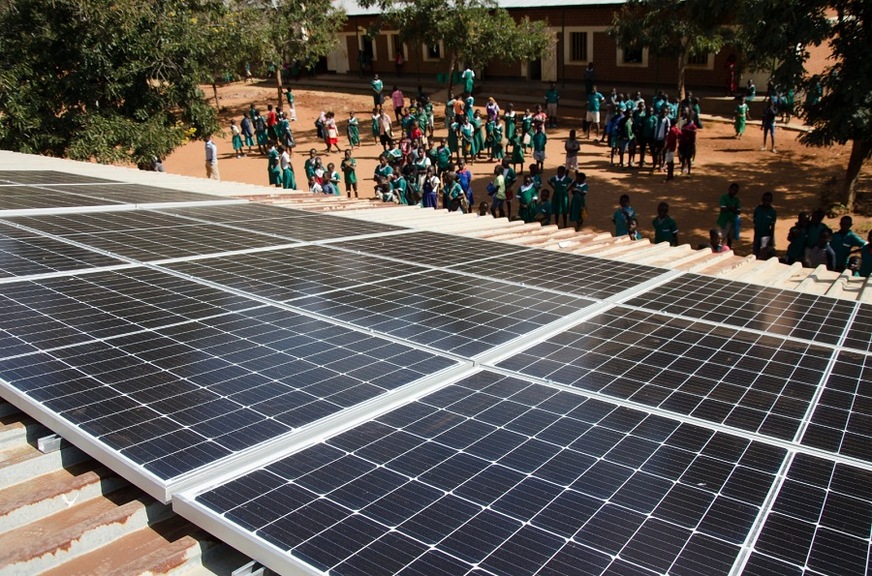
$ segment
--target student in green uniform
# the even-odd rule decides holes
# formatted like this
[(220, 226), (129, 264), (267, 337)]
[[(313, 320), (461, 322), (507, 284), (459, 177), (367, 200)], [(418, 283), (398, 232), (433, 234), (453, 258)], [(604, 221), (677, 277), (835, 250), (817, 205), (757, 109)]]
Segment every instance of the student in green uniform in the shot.
[(350, 149), (346, 149), (344, 153), (344, 157), (341, 164), (341, 168), (343, 173), (345, 186), (348, 198), (351, 198), (351, 192), (354, 191), (355, 198), (359, 198), (358, 193), (356, 170), (356, 161), (352, 156), (352, 152)]
[(501, 161), (505, 156), (503, 141), (504, 135), (504, 129), (501, 122), (498, 118), (493, 125), (493, 151), (492, 156), (495, 161)]
[[(543, 169), (546, 151), (547, 136), (544, 131), (542, 124), (536, 126), (535, 131), (532, 137), (533, 151), (533, 157), (541, 171)], [(554, 195), (552, 197), (552, 205), (557, 201), (557, 191), (554, 191)]]
[(734, 111), (734, 118), (735, 138), (741, 139), (745, 131), (747, 121), (749, 120), (749, 106), (741, 96), (736, 98), (737, 105)]
[(379, 121), (381, 114), (379, 107), (374, 107), (372, 113), (372, 122), (371, 129), (375, 144), (379, 143), (380, 130), (379, 129)]
[(450, 150), (451, 156), (455, 157), (459, 161), (461, 158), (461, 151), (459, 133), (461, 125), (456, 122), (452, 122), (449, 127), (447, 140), (448, 144), (448, 149)]
[(475, 128), (467, 116), (465, 116), (459, 130), (463, 159), (473, 165), (477, 154), (477, 150), (475, 146)]
[(310, 154), (309, 158), (305, 160), (304, 165), (304, 171), (306, 176), (307, 182), (311, 177), (315, 176), (316, 163), (317, 159), (317, 152), (314, 148), (310, 149)]
[(586, 204), (586, 199), (589, 187), (586, 181), (586, 174), (582, 172), (576, 172), (576, 177), (570, 188), (571, 194), (571, 199), (569, 211), (569, 220), (575, 223), (575, 228), (576, 232), (580, 231), (587, 213)]
[[(449, 146), (445, 146), (445, 141), (444, 139), (440, 141), (440, 145), (436, 149), (436, 170), (438, 175), (440, 176), (451, 169), (452, 152)], [(455, 147), (456, 145), (456, 133), (455, 135)], [(450, 133), (449, 135), (449, 143), (450, 141)]]
[(552, 213), (555, 217), (555, 223), (560, 227), (561, 215), (564, 228), (568, 226), (569, 208), (569, 189), (573, 182), (566, 173), (565, 166), (560, 165), (557, 170), (557, 174), (548, 180), (548, 184), (552, 187), (553, 192), (552, 197)]
[(788, 243), (786, 254), (786, 264), (792, 264), (796, 262), (805, 263), (805, 254), (808, 241), (808, 229), (811, 215), (807, 212), (800, 212), (796, 223), (789, 231), (787, 239)]
[(509, 141), (511, 149), (511, 163), (513, 168), (517, 171), (517, 167), (520, 166), (520, 173), (523, 173), (524, 163), (525, 163), (524, 148), (521, 142), (521, 136), (517, 131)]
[(831, 245), (836, 257), (835, 270), (838, 272), (843, 272), (847, 265), (848, 259), (852, 252), (862, 248), (866, 245), (866, 242), (851, 230), (853, 223), (851, 216), (843, 216), (840, 221), (840, 228), (832, 236), (831, 241)]
[(526, 223), (530, 223), (534, 221), (536, 213), (535, 199), (537, 192), (536, 188), (532, 180), (532, 178), (529, 174), (525, 176), (523, 183), (520, 187), (517, 196), (519, 204), (518, 217)]
[(505, 131), (505, 136), (508, 141), (510, 141), (514, 138), (516, 131), (516, 114), (512, 103), (509, 103), (503, 116)]
[(461, 75), (461, 79), (463, 80), (464, 84), (464, 91), (470, 94), (474, 94), (474, 85), (475, 73), (471, 68), (467, 67)]
[(370, 82), (370, 86), (371, 86), (374, 105), (375, 107), (381, 106), (383, 98), (383, 94), (382, 94), (384, 86), (383, 81), (379, 78), (378, 74), (374, 74), (374, 79)]
[(295, 106), (295, 100), (294, 96), (290, 87), (288, 87), (285, 93), (289, 108), (290, 120), (295, 121), (297, 120)]
[(281, 172), (279, 167), (280, 155), (276, 147), (275, 142), (270, 142), (268, 153), (267, 155), (268, 159), (268, 173), (269, 183), (277, 187), (281, 187), (282, 183)]
[(761, 204), (756, 207), (753, 214), (754, 237), (752, 250), (755, 257), (759, 259), (766, 259), (773, 253), (775, 248), (774, 239), (774, 232), (777, 215), (775, 210), (772, 206), (773, 196), (772, 192), (765, 192), (761, 198)]
[(278, 151), (280, 155), (280, 164), (282, 188), (287, 189), (296, 189), (295, 175), (291, 164), (289, 151), (280, 145)]
[(669, 210), (669, 206), (666, 202), (662, 202), (658, 205), (657, 212), (657, 217), (652, 220), (652, 225), (655, 232), (654, 243), (668, 242), (670, 245), (675, 246), (678, 244), (678, 228), (674, 219), (668, 214)]
[(353, 111), (350, 111), (347, 128), (347, 132), (350, 148), (353, 149), (360, 146), (359, 122)]

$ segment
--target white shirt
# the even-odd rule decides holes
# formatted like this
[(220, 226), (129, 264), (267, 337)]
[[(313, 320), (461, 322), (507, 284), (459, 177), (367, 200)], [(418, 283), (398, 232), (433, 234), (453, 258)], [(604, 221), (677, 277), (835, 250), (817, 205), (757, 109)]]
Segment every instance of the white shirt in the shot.
[(205, 153), (206, 161), (212, 164), (217, 164), (217, 148), (212, 140), (208, 140), (205, 145)]
[(290, 167), (290, 157), (287, 151), (283, 151), (280, 157), (280, 161), (281, 169), (283, 170)]

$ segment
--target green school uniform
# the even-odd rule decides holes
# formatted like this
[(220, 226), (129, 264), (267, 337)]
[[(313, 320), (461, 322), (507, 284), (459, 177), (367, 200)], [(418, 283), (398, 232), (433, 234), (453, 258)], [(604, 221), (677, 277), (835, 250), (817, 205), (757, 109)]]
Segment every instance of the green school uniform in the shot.
[(458, 131), (461, 127), (455, 121), (453, 124), (452, 122), (448, 131), (448, 136), (447, 141), (449, 150), (453, 153), (457, 153), (459, 149)]
[(358, 118), (354, 117), (349, 119), (347, 129), (347, 135), (351, 146), (360, 146), (359, 124)]
[(518, 192), (517, 198), (520, 205), (518, 211), (518, 215), (526, 224), (534, 221), (536, 213), (535, 204), (533, 199), (536, 193), (536, 189), (534, 185), (528, 186), (521, 186)]
[(652, 222), (652, 226), (655, 232), (654, 243), (667, 242), (671, 244), (675, 244), (675, 239), (678, 231), (677, 224), (674, 219), (667, 215), (666, 217), (661, 220), (660, 218), (654, 218)]
[[(723, 194), (720, 199), (719, 204), (720, 207), (734, 207), (738, 210), (740, 207), (740, 201), (738, 195), (732, 197), (728, 194)], [(730, 211), (720, 212), (717, 221), (717, 225), (722, 229), (726, 227), (730, 220), (735, 218), (736, 215)]]
[(548, 181), (553, 190), (551, 202), (552, 206), (552, 214), (569, 214), (569, 205), (568, 190), (573, 181), (565, 174), (562, 178), (557, 176), (552, 177)]
[(513, 110), (513, 112), (504, 114), (503, 118), (504, 122), (505, 130), (505, 138), (510, 141), (514, 138), (516, 126), (515, 124), (516, 114)]
[(349, 159), (344, 159), (341, 166), (343, 172), (344, 178), (344, 182), (347, 184), (357, 184), (356, 169), (356, 159), (351, 158)]
[(282, 185), (281, 178), (281, 172), (279, 164), (279, 159), (280, 157), (277, 149), (273, 148), (268, 152), (268, 171), (269, 183), (278, 187)]
[(583, 222), (583, 212), (586, 205), (586, 198), (589, 188), (587, 183), (578, 183), (577, 180), (572, 188), (572, 197), (569, 212), (569, 220), (581, 223)]

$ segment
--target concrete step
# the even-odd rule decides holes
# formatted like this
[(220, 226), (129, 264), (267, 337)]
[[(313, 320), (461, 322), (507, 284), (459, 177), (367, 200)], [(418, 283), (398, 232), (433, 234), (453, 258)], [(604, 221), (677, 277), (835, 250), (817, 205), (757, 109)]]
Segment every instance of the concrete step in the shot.
[(216, 551), (225, 551), (227, 547), (176, 514), (167, 519), (142, 528), (116, 539), (108, 544), (41, 573), (40, 576), (108, 576), (151, 575), (174, 576), (189, 575), (202, 566), (205, 556), (215, 556)]
[(0, 491), (0, 534), (19, 528), (95, 498), (105, 495), (128, 485), (126, 481), (93, 460), (88, 460), (83, 463), (33, 478)]
[(124, 550), (114, 545), (114, 541), (121, 537), (166, 519), (173, 515), (169, 507), (150, 498), (134, 487), (130, 486), (105, 495), (95, 498), (19, 528), (13, 531), (0, 535), (0, 576), (27, 574), (32, 575), (38, 574), (111, 543), (114, 550)]
[(18, 444), (0, 452), (0, 490), (32, 479), (38, 476), (55, 472), (61, 470), (66, 466), (74, 466), (90, 458), (85, 453), (64, 441), (60, 450), (44, 454), (35, 447), (26, 443)]

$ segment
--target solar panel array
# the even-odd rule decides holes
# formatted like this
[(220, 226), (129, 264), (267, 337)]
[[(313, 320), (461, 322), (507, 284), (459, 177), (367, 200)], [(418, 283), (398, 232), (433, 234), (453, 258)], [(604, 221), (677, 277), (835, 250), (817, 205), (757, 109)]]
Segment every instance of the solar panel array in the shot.
[(228, 205), (225, 199), (60, 172), (0, 170), (0, 393), (189, 518), (281, 573), (382, 574), (589, 574), (594, 575), (871, 574), (872, 491), (871, 306), (624, 263), (255, 204)]

